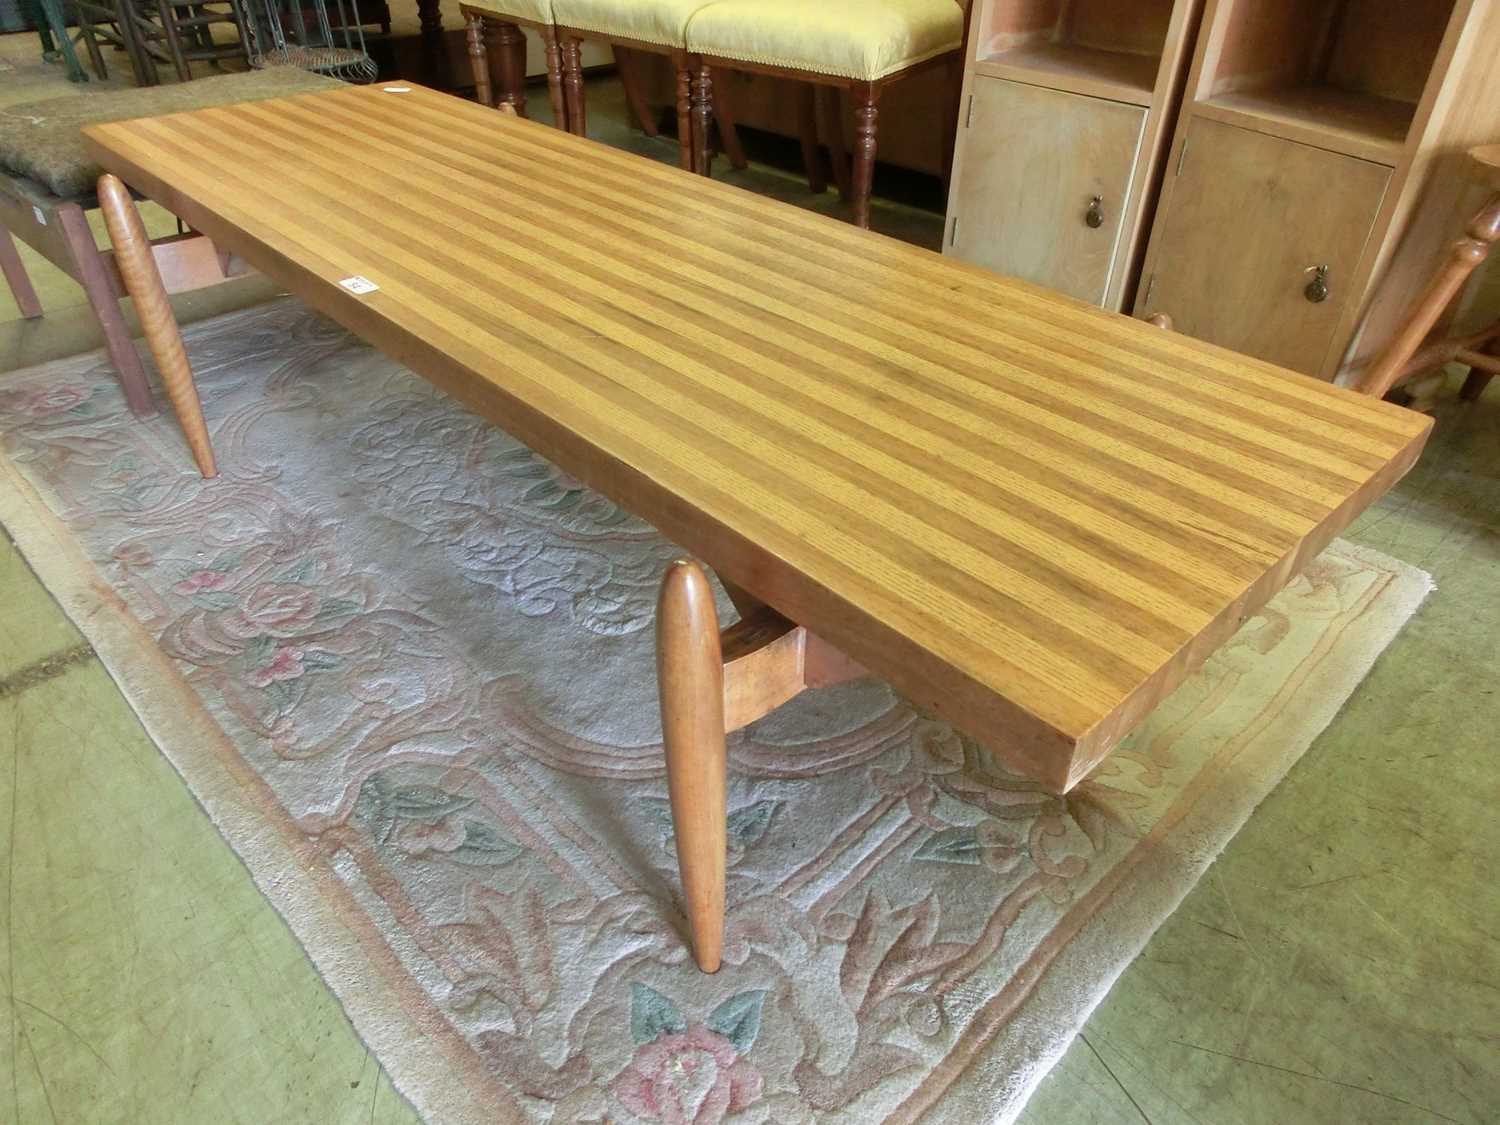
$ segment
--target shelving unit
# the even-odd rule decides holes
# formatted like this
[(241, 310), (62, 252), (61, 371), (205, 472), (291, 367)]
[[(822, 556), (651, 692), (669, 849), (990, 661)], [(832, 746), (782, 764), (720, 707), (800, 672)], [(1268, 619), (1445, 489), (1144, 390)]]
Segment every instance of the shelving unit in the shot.
[(951, 182), (946, 252), (1116, 310), (1128, 304), (1144, 246), (1144, 234), (1202, 0), (976, 0), (971, 7), (970, 56), (966, 61), (963, 110)]
[(1328, 379), (1359, 365), (1382, 345), (1444, 243), (1465, 189), (1457, 153), (1500, 134), (1500, 86), (1490, 74), (1500, 53), (1500, 0), (1207, 0), (1135, 308), (1143, 316), (1166, 311), (1182, 331)]

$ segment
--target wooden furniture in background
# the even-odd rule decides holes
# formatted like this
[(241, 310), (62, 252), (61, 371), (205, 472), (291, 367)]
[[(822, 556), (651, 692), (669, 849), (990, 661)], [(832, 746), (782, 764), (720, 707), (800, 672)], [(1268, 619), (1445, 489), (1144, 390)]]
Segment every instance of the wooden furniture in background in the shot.
[[(1488, 200), (1470, 222), (1463, 237), (1452, 244), (1449, 254), (1384, 354), (1360, 379), (1359, 390), (1380, 397), (1404, 382), (1456, 361), (1472, 368), (1461, 393), (1464, 399), (1476, 399), (1500, 368), (1500, 320), (1481, 329), (1442, 339), (1428, 339), (1454, 306), (1476, 269), (1485, 262), (1494, 244), (1500, 240), (1500, 144), (1478, 147), (1470, 153), (1481, 182), (1490, 194)], [(1417, 405), (1427, 404), (1424, 395)]]
[(486, 105), (508, 105), (525, 117), (526, 43), (521, 28), (527, 28), (535, 32), (543, 41), (548, 92), (555, 125), (567, 130), (568, 122), (563, 85), (561, 48), (546, 0), (485, 0), (481, 3), (462, 3), (459, 8), (466, 25), (466, 40), (479, 101)]
[[(734, 584), (751, 620), (756, 599), (776, 612), (780, 639), (716, 646), (698, 585), (677, 567), (667, 574), (665, 655), (675, 820), (691, 866), (695, 945), (707, 969), (721, 924), (723, 821), (700, 806), (722, 800), (723, 727), (808, 682), (810, 637), (842, 654), (837, 668), (864, 667), (1055, 793), (1075, 785), (1175, 687), (1417, 459), (1432, 422), (1409, 411), (1054, 295), (787, 205), (411, 85), (399, 97), (371, 86), (88, 127), (84, 134), (98, 162), (361, 337), (382, 348), (585, 483), (652, 524)], [(757, 675), (713, 705), (728, 654), (802, 644), (802, 664), (766, 652)]]
[(1161, 171), (1203, 0), (977, 0), (972, 10), (955, 160), (950, 185), (945, 252), (1116, 311), (1132, 301)]
[[(950, 68), (956, 97), (968, 0), (827, 0), (809, 5), (798, 0), (717, 0), (698, 11), (687, 24), (687, 48), (696, 59), (692, 85), (693, 123), (698, 172), (707, 175), (707, 127), (714, 104), (714, 72), (744, 71), (791, 79), (840, 92), (850, 100), (854, 121), (854, 141), (848, 191), (854, 225), (867, 229), (878, 136), (879, 100), (885, 88), (930, 68)], [(805, 158), (810, 157), (808, 124), (816, 113), (805, 101), (802, 113)], [(951, 111), (938, 127), (947, 130), (953, 117)]]
[(1360, 366), (1387, 348), (1443, 250), (1462, 204), (1464, 151), (1500, 133), (1500, 85), (1492, 73), (1500, 50), (1500, 2), (1488, 0), (1207, 0), (1134, 310), (1143, 315), (1167, 311), (1185, 333), (1328, 379)]

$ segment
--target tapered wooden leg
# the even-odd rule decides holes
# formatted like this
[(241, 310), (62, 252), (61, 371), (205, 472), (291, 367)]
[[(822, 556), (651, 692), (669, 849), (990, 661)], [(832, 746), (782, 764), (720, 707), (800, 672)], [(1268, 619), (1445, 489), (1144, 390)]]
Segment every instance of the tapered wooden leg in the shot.
[(712, 591), (704, 571), (695, 562), (674, 562), (663, 578), (658, 606), (657, 633), (658, 683), (669, 790), (678, 856), (696, 963), (705, 972), (716, 972), (720, 965), (725, 906), (726, 850), (726, 767), (724, 671), (719, 629)]
[(107, 173), (98, 180), (97, 193), (121, 277), (132, 300), (171, 403), (202, 475), (209, 478), (218, 475), (211, 443), (185, 349), (140, 216), (122, 180)]
[(659, 130), (641, 85), (634, 52), (615, 44), (613, 50), (617, 70), (627, 102), (640, 128), (648, 137), (657, 137)]
[(549, 99), (556, 127), (564, 130), (568, 129), (567, 111), (563, 85), (562, 56), (555, 29), (549, 26), (542, 30)]
[(467, 47), (476, 89), (476, 97), (480, 104), (491, 107), (495, 105), (491, 82), (483, 18), (477, 15), (470, 15), (467, 19), (465, 32)]
[(117, 373), (128, 407), (135, 416), (141, 419), (153, 418), (157, 412), (142, 361), (125, 323), (105, 262), (100, 256), (92, 231), (82, 210), (77, 204), (67, 203), (56, 208), (54, 214), (65, 241), (77, 278), (100, 325), (108, 353)]
[(799, 132), (804, 168), (808, 181), (810, 192), (821, 195), (826, 189), (827, 183), (824, 173), (818, 141), (817, 102), (817, 87), (810, 83), (800, 83), (799, 88)]
[(711, 154), (709, 147), (709, 133), (713, 111), (713, 84), (711, 68), (699, 62), (693, 70), (692, 107), (692, 146), (694, 161), (694, 169), (698, 174), (706, 176), (710, 174)]
[(688, 55), (679, 52), (672, 55), (676, 76), (675, 103), (679, 149), (679, 161), (682, 168), (692, 172), (695, 168), (691, 100), (691, 74)]
[(18, 250), (9, 231), (0, 227), (0, 271), (4, 276), (23, 319), (33, 319), (42, 316), (43, 311)]
[(853, 86), (854, 99), (855, 149), (851, 179), (851, 189), (854, 224), (867, 230), (870, 225), (870, 204), (875, 166), (879, 87), (869, 83)]
[(569, 36), (561, 43), (564, 89), (568, 130), (577, 135), (586, 135), (585, 99), (581, 69), (581, 40)]
[(842, 199), (847, 201), (851, 196), (851, 176), (845, 138), (842, 92), (838, 87), (818, 87), (816, 93), (817, 99), (821, 104), (826, 124), (825, 131), (827, 139), (832, 176)]
[[(1478, 399), (1494, 377), (1495, 373), (1476, 366), (1471, 368), (1460, 391), (1460, 399), (1464, 401), (1473, 401)], [(1500, 337), (1489, 343), (1483, 350), (1486, 355), (1500, 357)]]
[(733, 169), (742, 170), (747, 167), (747, 159), (739, 137), (733, 113), (728, 98), (728, 83), (722, 80), (722, 76), (715, 75), (716, 91), (713, 101), (713, 111), (724, 153), (728, 158)]

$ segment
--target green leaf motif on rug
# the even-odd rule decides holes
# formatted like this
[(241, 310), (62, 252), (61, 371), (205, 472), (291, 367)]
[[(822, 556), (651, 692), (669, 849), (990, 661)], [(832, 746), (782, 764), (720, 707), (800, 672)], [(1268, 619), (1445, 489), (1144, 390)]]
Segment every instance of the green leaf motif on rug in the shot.
[(423, 784), (413, 784), (399, 787), (389, 793), (383, 802), (391, 814), (402, 818), (433, 822), (473, 805), (473, 799), (451, 794), (435, 786)]
[(525, 849), (502, 835), (493, 827), (480, 821), (465, 819), (463, 823), (464, 835), (462, 843), (453, 851), (446, 853), (447, 857), (457, 862), (473, 866), (499, 866), (509, 863), (519, 856)]
[[(730, 849), (742, 850), (758, 843), (764, 838), (776, 811), (782, 804), (782, 800), (767, 798), (737, 809), (727, 814), (726, 833)], [(649, 797), (638, 800), (664, 834), (664, 841), (670, 843), (675, 835), (669, 799)]]
[(766, 990), (758, 989), (738, 993), (722, 1003), (709, 1016), (705, 1024), (710, 1030), (722, 1035), (732, 1043), (738, 1053), (742, 1055), (752, 1047), (759, 1033)]
[(959, 826), (936, 832), (918, 848), (914, 856), (916, 860), (972, 865), (980, 865), (984, 847), (979, 840), (976, 828), (972, 826)]
[(632, 982), (630, 1025), (632, 1039), (639, 1044), (651, 1042), (664, 1034), (685, 1032), (687, 1026), (685, 1018), (672, 1000), (661, 993), (640, 982)]

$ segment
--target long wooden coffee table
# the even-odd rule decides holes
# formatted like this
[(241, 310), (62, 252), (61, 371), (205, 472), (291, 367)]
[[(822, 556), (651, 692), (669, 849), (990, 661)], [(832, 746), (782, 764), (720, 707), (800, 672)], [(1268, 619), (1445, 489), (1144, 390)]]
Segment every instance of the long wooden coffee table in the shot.
[[(102, 166), (681, 544), (725, 580), (742, 618), (721, 634), (708, 581), (697, 562), (677, 562), (663, 578), (658, 631), (662, 719), (679, 857), (698, 964), (717, 968), (724, 906), (725, 736), (807, 688), (870, 672), (995, 750), (1007, 763), (1055, 792), (1077, 783), (1169, 692), (1417, 459), (1431, 424), (1427, 418), (729, 187), (421, 88), (370, 86), (100, 126), (85, 131)], [(206, 471), (212, 455), (174, 323), (159, 310), (146, 318), (151, 343)], [(150, 258), (130, 248), (135, 211), (122, 191), (102, 191), (133, 297), (154, 309)]]

